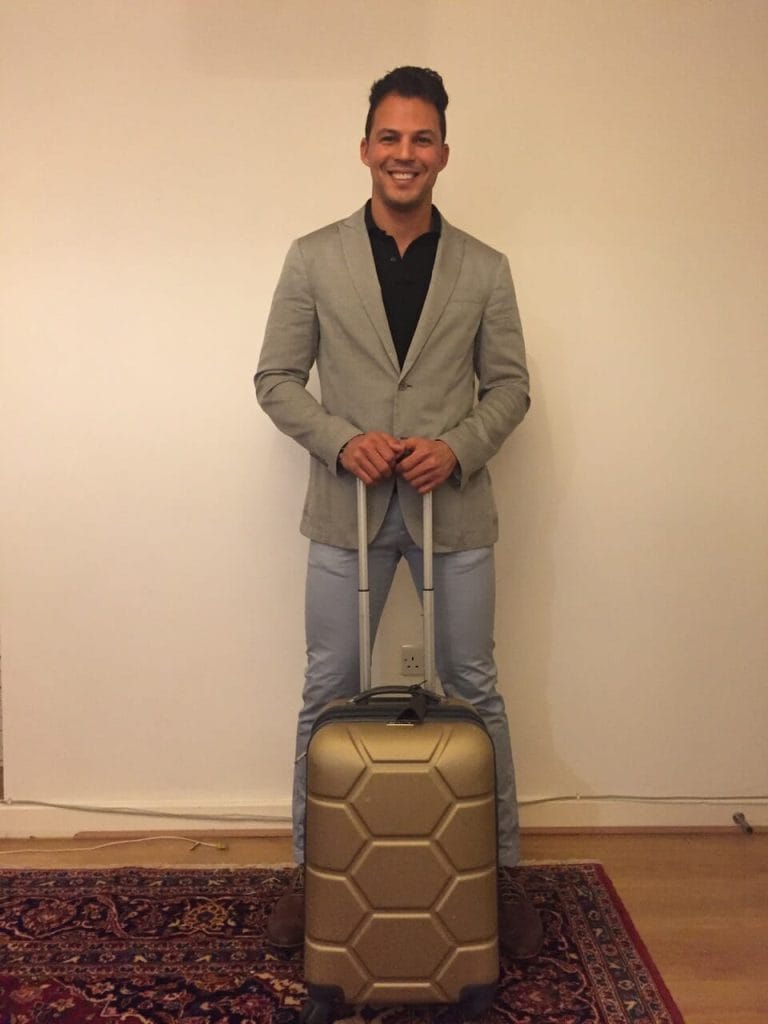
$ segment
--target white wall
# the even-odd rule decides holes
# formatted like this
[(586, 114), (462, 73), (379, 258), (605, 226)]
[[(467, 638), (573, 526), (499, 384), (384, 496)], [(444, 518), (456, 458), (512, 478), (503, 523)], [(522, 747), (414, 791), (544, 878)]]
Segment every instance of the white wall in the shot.
[[(451, 159), (436, 196), (444, 216), (510, 254), (526, 330), (534, 391), (533, 412), (493, 464), (503, 528), (498, 551), (498, 658), (512, 723), (521, 798), (572, 795), (766, 795), (768, 406), (766, 137), (768, 9), (762, 2), (648, 0), (424, 2), (392, 9), (343, 0), (330, 3), (206, 0), (11, 0), (0, 7), (2, 137), (1, 620), (6, 806), (0, 808), (0, 834), (66, 832), (132, 821), (35, 807), (33, 802), (285, 815), (288, 804), (292, 735), (303, 670), (302, 590), (306, 543), (297, 533), (307, 460), (258, 410), (250, 386), (272, 289), (290, 239), (349, 212), (365, 200), (369, 182), (356, 154), (371, 79), (401, 62), (435, 65), (447, 79)], [(734, 808), (768, 824), (765, 802), (716, 806), (582, 801), (525, 808), (527, 824), (728, 824)], [(375, 660), (381, 675), (396, 673), (398, 646), (420, 634), (415, 600), (400, 577), (384, 622)]]

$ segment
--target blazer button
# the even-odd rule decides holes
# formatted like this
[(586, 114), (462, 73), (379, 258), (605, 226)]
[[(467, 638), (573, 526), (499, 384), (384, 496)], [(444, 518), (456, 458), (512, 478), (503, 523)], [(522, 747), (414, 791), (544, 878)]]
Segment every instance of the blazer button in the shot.
[(403, 381), (399, 383), (398, 390), (400, 391), (404, 391), (410, 388), (411, 385), (404, 381)]

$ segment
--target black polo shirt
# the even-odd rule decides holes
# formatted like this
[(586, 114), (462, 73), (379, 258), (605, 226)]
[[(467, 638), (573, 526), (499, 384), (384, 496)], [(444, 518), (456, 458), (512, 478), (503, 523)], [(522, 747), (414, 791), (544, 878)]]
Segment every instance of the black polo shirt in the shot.
[(413, 241), (401, 258), (395, 239), (377, 226), (372, 218), (370, 199), (365, 207), (365, 217), (385, 309), (400, 365), (403, 365), (417, 325), (429, 287), (441, 230), (441, 216), (436, 207), (432, 206), (432, 217), (430, 230)]

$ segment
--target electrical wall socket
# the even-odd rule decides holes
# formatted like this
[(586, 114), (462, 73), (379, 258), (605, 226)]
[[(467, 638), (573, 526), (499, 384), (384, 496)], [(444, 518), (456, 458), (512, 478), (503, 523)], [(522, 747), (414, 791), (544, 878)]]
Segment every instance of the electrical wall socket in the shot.
[(424, 676), (424, 666), (425, 662), (423, 645), (419, 644), (404, 644), (401, 648), (401, 674), (405, 676)]

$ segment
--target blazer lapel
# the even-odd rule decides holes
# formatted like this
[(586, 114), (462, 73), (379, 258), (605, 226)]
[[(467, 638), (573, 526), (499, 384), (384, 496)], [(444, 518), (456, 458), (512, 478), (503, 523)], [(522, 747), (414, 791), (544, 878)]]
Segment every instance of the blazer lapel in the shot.
[(400, 373), (399, 362), (390, 331), (367, 230), (365, 226), (364, 212), (362, 208), (340, 224), (341, 243), (350, 276), (363, 306), (396, 371)]
[(420, 317), (401, 372), (401, 377), (406, 375), (421, 352), (435, 327), (455, 287), (463, 260), (464, 242), (462, 235), (453, 228), (443, 218), (441, 234), (429, 288)]

